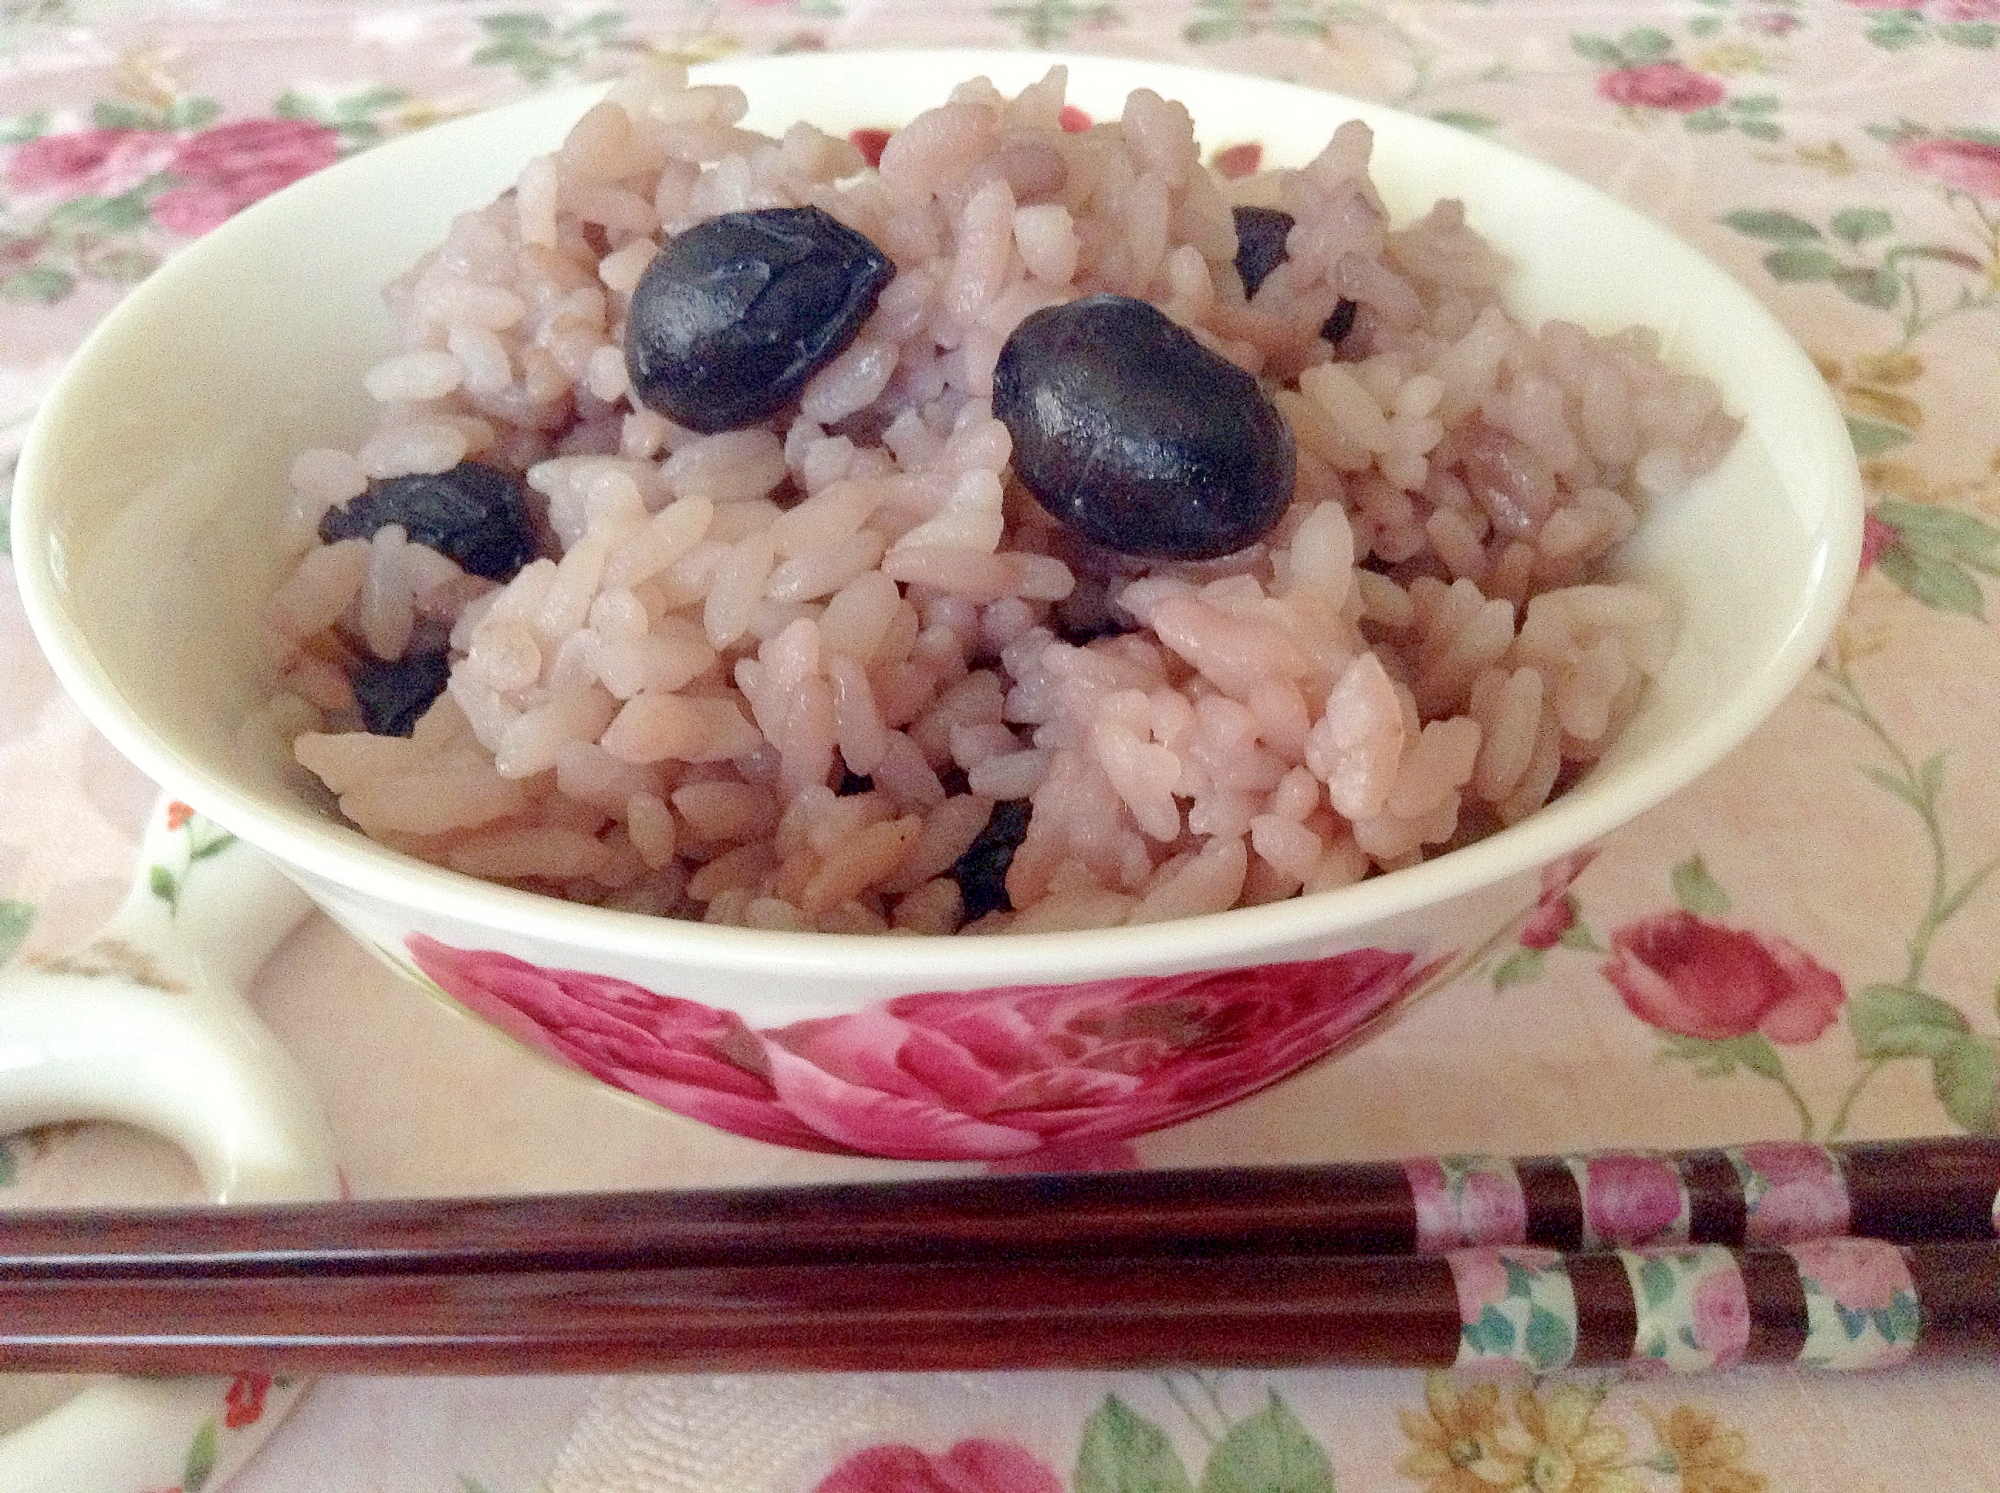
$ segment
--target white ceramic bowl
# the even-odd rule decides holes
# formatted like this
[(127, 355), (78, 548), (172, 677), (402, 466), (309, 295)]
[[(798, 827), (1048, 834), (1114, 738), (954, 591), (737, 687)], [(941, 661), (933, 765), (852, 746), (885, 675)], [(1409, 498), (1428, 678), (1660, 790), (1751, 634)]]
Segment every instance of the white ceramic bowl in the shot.
[(1448, 195), (1519, 265), (1509, 298), (1518, 315), (1658, 328), (1670, 359), (1714, 378), (1747, 428), (1724, 465), (1654, 512), (1620, 558), (1622, 570), (1671, 596), (1680, 628), (1672, 660), (1608, 755), (1568, 794), (1522, 823), (1431, 861), (1344, 890), (1160, 926), (966, 940), (783, 934), (704, 926), (572, 905), (477, 881), (402, 857), (327, 819), (272, 772), (238, 760), (236, 731), (261, 696), (256, 615), (279, 574), (273, 539), (291, 457), (306, 446), (353, 444), (368, 415), (360, 374), (393, 345), (379, 289), (441, 236), (451, 216), (504, 190), (530, 155), (553, 148), (597, 90), (563, 90), (397, 141), (291, 187), (183, 251), (130, 296), (83, 347), (42, 409), (18, 471), (14, 515), (16, 563), (33, 624), (63, 680), (104, 733), (154, 777), (277, 859), (335, 918), (405, 969), (415, 961), (466, 1004), (566, 1062), (688, 1113), (775, 1140), (896, 1155), (997, 1156), (1139, 1132), (1235, 1098), (1330, 1050), (1414, 992), (1450, 977), (1461, 955), (1534, 905), (1537, 874), (1695, 778), (1749, 732), (1801, 678), (1833, 626), (1856, 568), (1862, 510), (1856, 464), (1841, 421), (1812, 365), (1768, 312), (1735, 282), (1647, 218), (1547, 167), (1435, 122), (1291, 85), (1141, 62), (1004, 53), (789, 56), (704, 69), (749, 91), (752, 126), (776, 132), (798, 117), (834, 131), (895, 124), (940, 101), (952, 81), (983, 72), (1010, 92), (1067, 60), (1073, 101), (1097, 117), (1116, 116), (1129, 89), (1145, 85), (1189, 104), (1205, 144), (1261, 138), (1271, 164), (1302, 164), (1351, 116), (1375, 129), (1374, 176), (1399, 220)]

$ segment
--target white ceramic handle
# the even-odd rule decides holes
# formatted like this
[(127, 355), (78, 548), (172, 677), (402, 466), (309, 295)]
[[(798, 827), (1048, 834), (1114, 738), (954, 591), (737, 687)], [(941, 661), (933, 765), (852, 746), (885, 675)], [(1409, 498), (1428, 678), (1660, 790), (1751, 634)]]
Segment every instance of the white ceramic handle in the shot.
[[(330, 1132), (302, 1072), (244, 1002), (240, 987), (305, 913), (307, 901), (258, 855), (170, 799), (161, 801), (150, 820), (132, 893), (113, 920), (80, 953), (20, 970), (0, 986), (0, 1132), (69, 1120), (122, 1120), (167, 1138), (192, 1158), (209, 1196), (220, 1203), (335, 1197), (341, 1189)], [(9, 1493), (149, 1493), (165, 1487), (212, 1493), (279, 1422), (304, 1385), (247, 1376), (110, 1379), (0, 1439), (0, 1488)]]

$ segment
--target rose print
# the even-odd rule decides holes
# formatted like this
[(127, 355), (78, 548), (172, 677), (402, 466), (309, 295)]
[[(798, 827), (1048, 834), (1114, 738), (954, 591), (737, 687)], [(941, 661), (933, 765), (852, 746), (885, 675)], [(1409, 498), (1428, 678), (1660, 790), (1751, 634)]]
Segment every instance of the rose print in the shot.
[(1757, 1033), (1779, 1043), (1806, 1043), (1818, 1038), (1836, 1018), (1847, 996), (1839, 977), (1785, 939), (1732, 929), (1681, 910), (1641, 920), (1620, 929), (1612, 936), (1612, 956), (1601, 968), (1635, 1016), (1664, 1031), (1702, 1040), (1721, 1041)]
[(1672, 1163), (1657, 1157), (1625, 1154), (1606, 1154), (1588, 1159), (1582, 1188), (1587, 1228), (1596, 1241), (1640, 1246), (1660, 1239), (1683, 1217), (1684, 1193)]
[(1789, 1246), (1789, 1251), (1798, 1262), (1801, 1274), (1840, 1305), (1854, 1312), (1884, 1311), (1893, 1305), (1898, 1291), (1907, 1292), (1911, 1286), (1908, 1270), (1898, 1251), (1875, 1240), (1846, 1238), (1805, 1241)]
[(1520, 1244), (1526, 1237), (1526, 1207), (1518, 1176), (1510, 1161), (1484, 1157), (1416, 1158), (1402, 1163), (1416, 1214), (1417, 1250), (1429, 1253), (1484, 1246)]
[(850, 1456), (817, 1485), (813, 1493), (1062, 1493), (1062, 1480), (1054, 1471), (1019, 1444), (986, 1439), (961, 1440), (941, 1456), (931, 1456), (910, 1445), (876, 1445)]
[(1760, 1143), (1741, 1148), (1742, 1165), (1751, 1171), (1750, 1192), (1746, 1194), (1751, 1210), (1745, 1229), (1750, 1243), (1775, 1244), (1837, 1236), (1849, 1228), (1851, 1209), (1845, 1183), (1835, 1161), (1820, 1147), (1786, 1143)]
[(167, 132), (127, 128), (109, 128), (47, 135), (19, 145), (8, 164), (5, 180), (13, 189), (24, 194), (53, 193), (68, 198), (83, 196), (113, 196), (128, 190), (165, 167), (173, 154), (174, 138)]
[(309, 120), (269, 118), (242, 120), (198, 132), (178, 142), (168, 169), (183, 183), (160, 194), (151, 204), (155, 221), (175, 232), (191, 237), (212, 229), (242, 208), (332, 163), (340, 154), (339, 136), (329, 127)]
[(1726, 95), (1723, 83), (1714, 77), (1693, 71), (1677, 61), (1666, 60), (1616, 68), (1600, 75), (1595, 89), (1601, 97), (1623, 106), (1651, 108), (1689, 114), (1718, 105)]
[(1900, 532), (1871, 511), (1865, 516), (1859, 566), (1859, 571), (1864, 574), (1875, 565), (1885, 551), (1900, 541)]
[(1409, 954), (1366, 949), (1321, 960), (1171, 976), (907, 995), (848, 1015), (756, 1031), (729, 1013), (609, 977), (543, 968), (495, 952), (458, 950), (415, 934), (407, 945), (419, 968), (449, 994), (512, 1035), (585, 1072), (708, 1124), (778, 1144), (913, 1159), (1007, 1160), (1046, 1150), (1071, 1157), (1201, 1113), (1254, 1091), (1314, 1060), (1428, 975)]
[(1966, 139), (1949, 136), (1918, 136), (1900, 141), (1894, 147), (1895, 153), (1905, 165), (1940, 182), (1949, 188), (1975, 196), (2000, 200), (2000, 145), (1990, 141)]
[(225, 1425), (231, 1429), (238, 1429), (253, 1424), (262, 1417), (268, 1392), (272, 1384), (272, 1376), (262, 1373), (243, 1373), (234, 1377), (226, 1393), (225, 1402)]
[(1509, 1277), (1503, 1259), (1496, 1251), (1480, 1249), (1453, 1254), (1451, 1266), (1462, 1323), (1472, 1324), (1480, 1322), (1488, 1307), (1507, 1301), (1509, 1293)]
[(1747, 1346), (1750, 1322), (1746, 1293), (1741, 1275), (1733, 1271), (1716, 1271), (1701, 1278), (1694, 1290), (1692, 1308), (1694, 1336), (1699, 1347), (1713, 1356), (1715, 1368), (1729, 1367), (1740, 1361)]
[(1598, 853), (1592, 848), (1571, 853), (1543, 867), (1540, 874), (1540, 887), (1536, 905), (1522, 928), (1518, 941), (1525, 948), (1546, 950), (1553, 947), (1576, 923), (1576, 909), (1570, 894), (1571, 886)]

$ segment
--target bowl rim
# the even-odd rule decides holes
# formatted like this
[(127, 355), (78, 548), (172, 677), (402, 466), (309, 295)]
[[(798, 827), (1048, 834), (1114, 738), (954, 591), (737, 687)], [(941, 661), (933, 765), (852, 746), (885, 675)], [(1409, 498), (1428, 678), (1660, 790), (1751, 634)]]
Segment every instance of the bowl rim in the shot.
[[(427, 151), (480, 131), (495, 114), (547, 113), (552, 125), (610, 86), (596, 82), (545, 91), (376, 146), (280, 191), (178, 253), (115, 307), (87, 336), (41, 404), (18, 459), (12, 517), (14, 564), (28, 618), (57, 676), (91, 722), (146, 773), (307, 881), (323, 879), (362, 897), (391, 900), (415, 914), (440, 916), (614, 957), (770, 976), (856, 977), (950, 987), (1069, 981), (1145, 969), (1219, 967), (1316, 940), (1330, 947), (1355, 930), (1533, 871), (1625, 824), (1706, 772), (1764, 720), (1809, 670), (1842, 613), (1859, 564), (1863, 507), (1857, 460), (1834, 470), (1806, 604), (1776, 652), (1680, 739), (1655, 770), (1608, 790), (1585, 782), (1517, 824), (1429, 860), (1346, 887), (1257, 906), (1137, 926), (989, 936), (803, 933), (730, 927), (590, 906), (477, 879), (403, 855), (299, 804), (280, 807), (162, 737), (115, 688), (62, 601), (59, 546), (52, 542), (56, 496), (44, 480), (45, 449), (76, 379), (132, 308), (172, 296), (237, 225), (291, 212), (356, 165), (379, 171), (404, 151)], [(1587, 196), (1627, 227), (1705, 265), (1758, 341), (1773, 339), (1811, 368), (1788, 329), (1739, 282), (1657, 220), (1552, 165), (1444, 124), (1376, 103), (1251, 74), (1140, 59), (1048, 52), (923, 48), (734, 59), (691, 68), (692, 80), (775, 88), (829, 66), (857, 62), (928, 69), (942, 77), (1037, 75), (1054, 65), (1170, 93), (1177, 83), (1254, 83), (1275, 96), (1344, 119), (1383, 120), (1452, 150), (1505, 157), (1528, 178)], [(1847, 438), (1837, 407), (1818, 379), (1817, 420)]]

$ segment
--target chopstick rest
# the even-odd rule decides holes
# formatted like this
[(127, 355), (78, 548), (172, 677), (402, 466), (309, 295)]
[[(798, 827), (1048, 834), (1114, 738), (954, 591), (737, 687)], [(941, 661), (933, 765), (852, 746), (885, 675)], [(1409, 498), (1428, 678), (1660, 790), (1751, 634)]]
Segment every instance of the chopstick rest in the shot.
[(46, 1371), (447, 1373), (857, 1371), (1379, 1366), (1546, 1370), (1623, 1363), (1685, 1373), (1755, 1362), (1854, 1370), (1950, 1356), (2000, 1360), (2000, 1243), (1899, 1246), (1851, 1237), (1748, 1252), (1719, 1246), (1568, 1254), (1528, 1248), (1467, 1250), (1440, 1256), (1101, 1257), (1084, 1248), (1065, 1258), (568, 1271), (13, 1280), (0, 1285), (0, 1369)]

